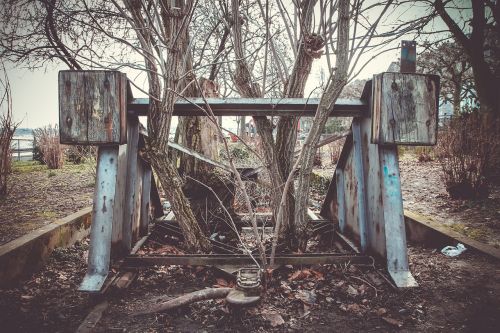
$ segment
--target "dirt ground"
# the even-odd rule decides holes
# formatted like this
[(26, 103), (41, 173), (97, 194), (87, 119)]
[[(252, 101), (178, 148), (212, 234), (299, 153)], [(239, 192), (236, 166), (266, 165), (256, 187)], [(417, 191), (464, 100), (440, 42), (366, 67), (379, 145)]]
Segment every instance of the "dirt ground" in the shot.
[(411, 246), (409, 250), (411, 269), (420, 287), (397, 292), (373, 267), (337, 266), (331, 265), (308, 267), (282, 268), (274, 272), (265, 297), (257, 306), (244, 309), (232, 309), (222, 300), (205, 301), (163, 314), (134, 316), (134, 312), (146, 309), (157, 301), (159, 297), (174, 296), (206, 287), (221, 286), (231, 282), (216, 274), (215, 269), (198, 267), (161, 266), (141, 271), (136, 281), (125, 291), (112, 290), (99, 298), (80, 293), (76, 289), (86, 272), (87, 240), (69, 249), (57, 249), (52, 255), (45, 269), (13, 289), (0, 289), (0, 326), (4, 332), (74, 332), (95, 304), (106, 300), (109, 305), (97, 327), (97, 332), (271, 332), (291, 331), (300, 332), (334, 331), (345, 332), (422, 332), (497, 332), (500, 325), (500, 263), (467, 251), (458, 258), (448, 258), (434, 250)]
[(4, 198), (0, 198), (0, 245), (8, 242), (55, 220), (68, 215), (92, 204), (92, 195), (94, 188), (94, 180), (91, 165), (85, 164), (77, 165), (66, 163), (61, 170), (48, 170), (46, 166), (31, 162), (14, 162), (13, 171), (8, 180), (8, 195)]
[(400, 158), (400, 165), (404, 208), (421, 214), (446, 225), (454, 230), (477, 240), (487, 243), (496, 247), (500, 247), (500, 186), (493, 184), (489, 198), (482, 200), (451, 200), (446, 192), (445, 185), (441, 177), (441, 167), (437, 161), (418, 162), (414, 154), (403, 154)]

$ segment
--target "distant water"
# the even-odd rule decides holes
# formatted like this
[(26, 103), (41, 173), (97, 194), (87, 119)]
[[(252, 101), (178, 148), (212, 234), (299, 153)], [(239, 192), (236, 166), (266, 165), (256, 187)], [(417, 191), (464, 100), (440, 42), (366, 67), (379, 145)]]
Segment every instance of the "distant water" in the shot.
[(18, 149), (33, 149), (33, 130), (26, 128), (19, 128), (15, 131), (12, 143), (12, 156), (13, 160), (24, 160), (22, 161), (32, 160), (32, 152), (28, 151), (17, 152)]

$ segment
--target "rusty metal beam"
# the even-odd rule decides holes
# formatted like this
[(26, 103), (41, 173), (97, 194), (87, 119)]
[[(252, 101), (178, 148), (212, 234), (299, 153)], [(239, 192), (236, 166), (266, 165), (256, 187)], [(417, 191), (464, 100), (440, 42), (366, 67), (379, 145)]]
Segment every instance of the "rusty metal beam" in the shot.
[[(206, 98), (215, 116), (237, 116), (241, 115), (258, 116), (314, 116), (320, 101), (318, 98), (285, 98), (281, 99), (275, 98), (230, 98), (226, 99), (216, 98)], [(342, 117), (346, 116), (351, 117), (368, 115), (368, 104), (364, 101), (360, 99), (338, 99), (331, 112), (330, 116)], [(174, 106), (174, 116), (205, 116), (208, 114), (204, 110), (206, 107), (203, 98), (190, 98), (189, 100), (179, 99)], [(135, 98), (128, 102), (128, 113), (144, 117), (148, 114), (149, 106), (149, 98)]]
[[(153, 265), (197, 265), (201, 266), (224, 265), (251, 265), (255, 262), (247, 255), (201, 254), (189, 254), (185, 255), (131, 255), (125, 258), (124, 263), (124, 267), (145, 267)], [(324, 264), (344, 264), (373, 265), (373, 257), (361, 255), (349, 255), (334, 253), (309, 253), (307, 254), (283, 254), (275, 256), (275, 263), (278, 265), (301, 265)]]

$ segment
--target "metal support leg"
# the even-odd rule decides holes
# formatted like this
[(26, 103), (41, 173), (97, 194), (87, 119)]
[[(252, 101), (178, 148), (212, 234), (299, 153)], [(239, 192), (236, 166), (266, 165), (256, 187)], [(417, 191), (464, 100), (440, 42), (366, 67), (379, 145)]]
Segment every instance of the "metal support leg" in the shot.
[(114, 214), (114, 208), (115, 193), (118, 170), (118, 146), (99, 147), (97, 166), (97, 173), (92, 216), (92, 220), (90, 238), (90, 245), (87, 272), (79, 289), (80, 291), (95, 292), (99, 292), (108, 274), (110, 262), (111, 243)]
[(379, 147), (380, 161), (380, 167), (382, 174), (382, 188), (383, 206), (385, 225), (385, 231), (387, 258), (387, 265), (388, 271), (395, 283), (397, 287), (413, 287), (418, 286), (409, 269), (404, 219), (403, 207), (397, 149), (396, 145), (393, 147)]

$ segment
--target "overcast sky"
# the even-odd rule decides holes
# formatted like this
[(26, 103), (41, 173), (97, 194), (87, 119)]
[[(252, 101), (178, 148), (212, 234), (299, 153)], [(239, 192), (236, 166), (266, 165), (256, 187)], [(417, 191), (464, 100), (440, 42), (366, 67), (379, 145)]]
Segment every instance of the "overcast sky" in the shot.
[[(6, 64), (12, 90), (14, 119), (17, 121), (22, 121), (21, 127), (26, 128), (34, 128), (58, 123), (58, 96), (57, 79), (59, 70), (66, 69), (62, 65), (58, 69), (54, 64), (50, 67), (32, 71), (13, 67)], [(357, 78), (362, 79), (370, 78), (374, 74), (386, 71), (392, 61), (396, 61), (399, 57), (399, 51), (396, 50), (388, 52), (372, 61), (362, 72)], [(322, 60), (316, 60), (306, 88), (306, 94), (319, 85), (319, 71), (325, 61), (323, 58)], [(416, 9), (412, 9), (404, 14), (415, 18), (417, 14)], [(133, 93), (136, 97), (142, 95), (139, 93)], [(411, 39), (410, 35), (407, 39)]]

